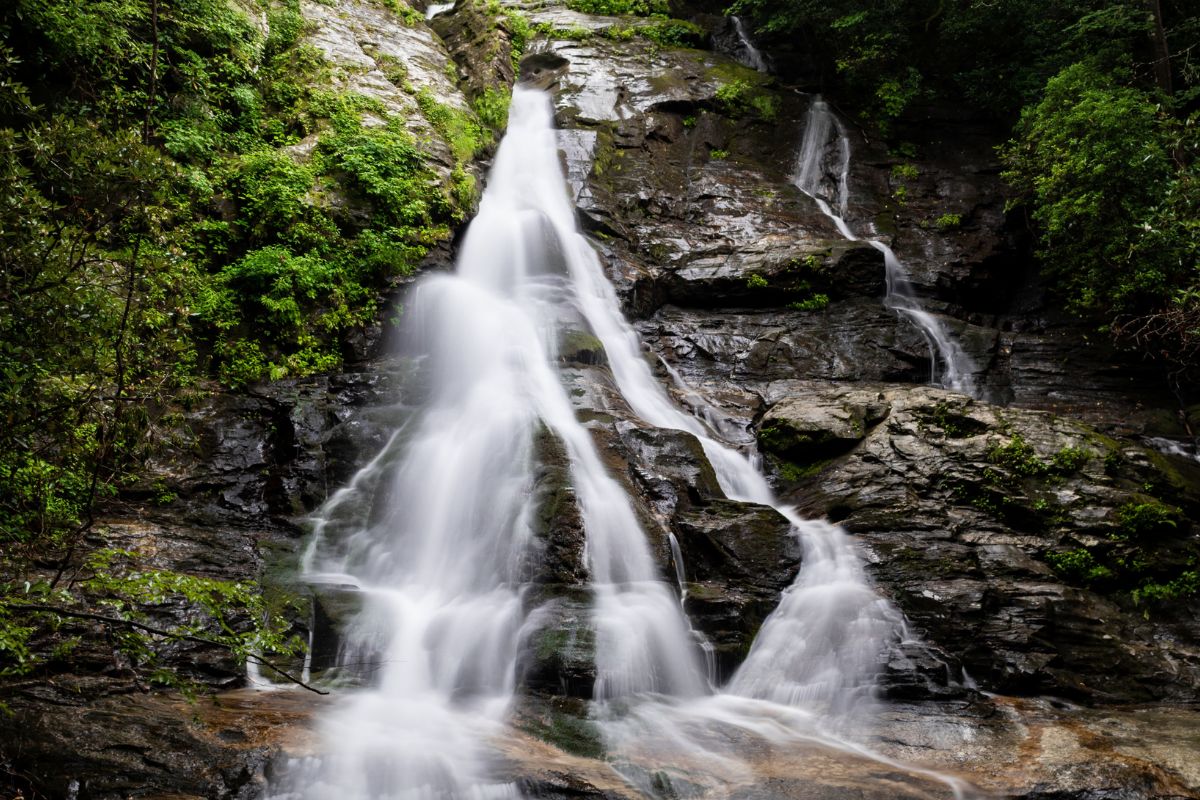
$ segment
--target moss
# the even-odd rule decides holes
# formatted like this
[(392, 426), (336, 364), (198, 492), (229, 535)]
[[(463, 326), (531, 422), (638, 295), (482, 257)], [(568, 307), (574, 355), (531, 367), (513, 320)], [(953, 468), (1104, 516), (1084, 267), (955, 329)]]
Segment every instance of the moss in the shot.
[(559, 350), (561, 359), (592, 365), (604, 364), (606, 360), (606, 355), (602, 341), (589, 332), (574, 330), (567, 330), (560, 335)]
[(782, 460), (778, 461), (778, 471), (781, 478), (790, 483), (799, 483), (814, 477), (833, 461), (833, 459), (823, 459), (807, 464), (798, 464), (794, 462)]
[(591, 721), (579, 715), (547, 703), (538, 707), (535, 713), (519, 716), (516, 724), (528, 733), (568, 753), (585, 758), (598, 759), (604, 757), (604, 749), (598, 727)]
[(945, 437), (956, 439), (978, 435), (988, 430), (987, 424), (962, 413), (950, 404), (942, 402), (936, 405), (931, 409), (922, 408), (915, 413), (923, 427), (928, 426), (936, 427)]
[(492, 143), (493, 138), (490, 130), (483, 127), (473, 113), (459, 109), (440, 103), (426, 86), (417, 93), (416, 98), (423, 115), (445, 140), (459, 164), (466, 162), (481, 152)]

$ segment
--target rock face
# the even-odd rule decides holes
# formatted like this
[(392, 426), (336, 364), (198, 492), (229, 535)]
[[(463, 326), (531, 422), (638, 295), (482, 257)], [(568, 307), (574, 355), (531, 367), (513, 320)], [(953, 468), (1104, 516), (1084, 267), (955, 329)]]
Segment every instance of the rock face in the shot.
[[(703, 408), (685, 389), (672, 389), (735, 446), (756, 447), (782, 496), (806, 515), (839, 521), (856, 537), (876, 586), (906, 614), (914, 635), (888, 655), (883, 691), (896, 702), (884, 713), (875, 747), (891, 757), (962, 773), (995, 795), (1030, 798), (1200, 797), (1200, 777), (1190, 756), (1200, 738), (1194, 713), (1160, 706), (1130, 709), (1128, 703), (1194, 703), (1200, 691), (1200, 629), (1194, 595), (1200, 512), (1200, 465), (1144, 449), (1130, 435), (1178, 435), (1179, 422), (1155, 377), (1047, 309), (1020, 249), (1019, 235), (1008, 225), (988, 126), (942, 109), (926, 109), (903, 135), (917, 146), (916, 158), (899, 159), (853, 130), (848, 221), (857, 233), (885, 238), (906, 262), (917, 294), (972, 356), (989, 402), (929, 388), (930, 356), (922, 335), (884, 306), (885, 266), (877, 249), (845, 238), (790, 181), (809, 97), (712, 51), (665, 46), (636, 32), (651, 21), (595, 17), (549, 5), (520, 13), (468, 1), (426, 25), (358, 0), (302, 4), (341, 87), (366, 94), (410, 119), (444, 176), (456, 165), (450, 150), (418, 111), (414, 93), (424, 89), (456, 109), (514, 79), (513, 46), (529, 40), (520, 75), (555, 92), (561, 147), (578, 212), (667, 386), (675, 375), (713, 404)], [(351, 477), (420, 401), (420, 383), (404, 361), (370, 363), (357, 373), (282, 382), (212, 398), (187, 413), (141, 485), (131, 488), (101, 526), (106, 542), (187, 574), (266, 582), (289, 596), (308, 596), (290, 579), (307, 514)], [(94, 644), (53, 665), (50, 680), (13, 687), (1, 700), (14, 714), (0, 722), (0, 748), (14, 787), (52, 797), (256, 797), (276, 752), (306, 753), (307, 718), (323, 701), (296, 693), (224, 693), (189, 707), (170, 693), (149, 693), (105, 645), (102, 629), (82, 627)], [(693, 435), (647, 427), (615, 392), (599, 340), (583, 329), (567, 331), (557, 348), (563, 381), (613, 475), (626, 487), (665, 578), (675, 579), (692, 624), (714, 647), (718, 677), (730, 675), (799, 569), (802, 555), (785, 519), (770, 508), (727, 500)], [(522, 690), (503, 767), (530, 797), (636, 797), (613, 773), (586, 713), (595, 678), (585, 538), (563, 446), (545, 431), (538, 439), (536, 548), (527, 565), (529, 625), (517, 673)], [(766, 753), (736, 797), (878, 798), (882, 779), (896, 797), (946, 796), (927, 776), (818, 751)], [(225, 690), (242, 681), (241, 668), (220, 650), (189, 642), (167, 654), (187, 678)], [(317, 628), (314, 669), (334, 655), (339, 599), (327, 593), (296, 629)], [(724, 17), (696, 15), (719, 42), (730, 35)], [(361, 358), (379, 351), (378, 333), (355, 347)], [(164, 618), (184, 618), (188, 608), (163, 608)], [(429, 266), (443, 266), (450, 253), (436, 250)]]
[(830, 516), (860, 537), (876, 580), (927, 638), (990, 691), (1015, 694), (1048, 694), (1092, 702), (1136, 702), (1192, 699), (1200, 685), (1200, 651), (1194, 619), (1185, 608), (1129, 600), (1128, 590), (1140, 584), (1170, 584), (1196, 556), (1197, 473), (1194, 465), (1105, 437), (1082, 423), (1041, 412), (1000, 408), (932, 388), (881, 386), (872, 391), (816, 384), (799, 389), (807, 401), (800, 416), (807, 441), (832, 440), (847, 433), (847, 408), (860, 408), (865, 393), (887, 412), (886, 419), (864, 433), (851, 452), (830, 462), (821, 451), (778, 448), (780, 419), (791, 420), (791, 403), (780, 403), (763, 416), (761, 426), (791, 497), (805, 514)]

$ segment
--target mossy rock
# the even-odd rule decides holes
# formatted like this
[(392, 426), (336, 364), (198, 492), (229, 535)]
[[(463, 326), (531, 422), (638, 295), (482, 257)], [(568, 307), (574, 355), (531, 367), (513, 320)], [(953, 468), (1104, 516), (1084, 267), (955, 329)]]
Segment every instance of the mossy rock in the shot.
[(514, 723), (517, 728), (566, 752), (580, 757), (597, 759), (604, 757), (604, 749), (599, 729), (593, 721), (588, 718), (588, 703), (583, 699), (557, 697), (545, 698), (523, 698), (514, 717)]
[(765, 414), (758, 428), (758, 440), (764, 450), (796, 465), (802, 465), (825, 460), (848, 451), (865, 438), (869, 430), (887, 417), (891, 406), (876, 394), (868, 392), (850, 392), (829, 403), (816, 404), (800, 399), (790, 399), (778, 403)]
[(567, 330), (560, 335), (559, 344), (559, 357), (561, 361), (588, 366), (599, 366), (607, 363), (607, 358), (603, 344), (596, 336), (586, 331), (574, 330)]

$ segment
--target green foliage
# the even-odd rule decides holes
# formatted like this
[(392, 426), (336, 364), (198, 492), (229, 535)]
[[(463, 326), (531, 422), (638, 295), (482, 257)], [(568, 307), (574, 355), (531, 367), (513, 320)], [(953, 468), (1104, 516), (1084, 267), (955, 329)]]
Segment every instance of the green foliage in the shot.
[[(133, 567), (85, 561), (96, 546), (95, 513), (139, 472), (163, 413), (213, 377), (235, 387), (270, 377), (306, 374), (338, 367), (347, 333), (374, 320), (380, 291), (417, 262), (475, 202), (474, 180), (462, 164), (441, 182), (401, 119), (392, 118), (377, 101), (331, 90), (331, 68), (310, 43), (298, 0), (264, 4), (269, 34), (238, 4), (220, 0), (94, 0), (15, 0), (0, 9), (0, 372), (0, 659), (27, 666), (29, 631), (54, 622), (53, 612), (16, 611), (15, 605), (48, 605), (66, 611), (132, 615), (138, 599), (173, 597), (202, 611), (205, 636), (228, 636), (217, 610), (256, 618), (264, 610), (245, 587), (223, 587)], [(418, 97), (422, 111), (460, 159), (470, 158), (492, 139), (473, 114)], [(488, 126), (502, 126), (506, 97), (485, 94), (476, 105)], [(51, 585), (59, 572), (77, 576), (68, 595)], [(383, 64), (391, 79), (406, 82), (401, 64)], [(170, 491), (155, 488), (157, 500), (170, 503)], [(121, 641), (137, 642), (126, 626)]]
[(819, 293), (815, 293), (810, 297), (803, 300), (791, 302), (787, 307), (793, 310), (800, 311), (809, 311), (822, 310), (828, 307), (830, 300), (827, 294)]
[(1129, 84), (1125, 72), (1103, 73), (1082, 62), (1068, 68), (1047, 83), (1045, 99), (1024, 111), (1013, 141), (1005, 148), (1006, 174), (1028, 208), (1039, 235), (1039, 259), (1057, 294), (1074, 310), (1110, 324), (1123, 341), (1167, 362), (1178, 374), (1199, 367), (1200, 348), (1200, 184), (1196, 164), (1200, 143), (1195, 116), (1181, 122), (1169, 113), (1155, 93)]
[(1038, 224), (1042, 239), (1041, 257), (1048, 272), (1075, 306), (1135, 309), (1147, 301), (1160, 298), (1178, 278), (1178, 249), (1168, 247), (1163, 258), (1134, 257), (1145, 230), (1139, 224), (1173, 170), (1168, 147), (1168, 122), (1160, 116), (1159, 107), (1146, 92), (1119, 85), (1115, 79), (1077, 63), (1047, 83), (1045, 99), (1025, 112), (1017, 129), (1018, 137), (1005, 151), (1009, 179), (1030, 197), (1033, 220)]
[(1112, 579), (1115, 574), (1107, 567), (1098, 563), (1093, 555), (1088, 549), (1078, 548), (1064, 552), (1052, 552), (1046, 554), (1045, 559), (1055, 571), (1069, 580), (1087, 585)]
[(527, 44), (533, 33), (532, 27), (527, 19), (521, 12), (514, 9), (504, 9), (502, 13), (505, 27), (510, 37), (511, 51), (511, 60), (514, 70), (519, 69), (519, 62), (525, 51)]
[[(267, 598), (255, 584), (212, 579), (166, 570), (140, 568), (135, 553), (107, 548), (92, 551), (80, 565), (80, 575), (69, 588), (57, 588), (43, 579), (19, 585), (0, 585), (0, 676), (28, 674), (56, 658), (62, 658), (78, 645), (81, 633), (68, 633), (53, 652), (35, 647), (33, 637), (48, 630), (60, 630), (68, 620), (102, 621), (109, 629), (111, 640), (137, 673), (149, 672), (152, 679), (174, 680), (171, 673), (158, 670), (159, 655), (172, 644), (189, 639), (227, 649), (239, 662), (266, 654), (294, 655), (304, 651), (305, 643), (293, 634), (287, 607)], [(180, 606), (189, 609), (185, 622), (165, 625), (149, 610)]]
[(1055, 466), (1061, 473), (1066, 474), (1077, 472), (1083, 468), (1092, 457), (1092, 452), (1086, 449), (1067, 446), (1056, 452), (1053, 457), (1053, 462)]
[(716, 100), (724, 107), (726, 111), (734, 115), (744, 114), (749, 105), (749, 97), (752, 90), (751, 86), (747, 81), (740, 79), (734, 79), (718, 86), (715, 93)]
[(1006, 444), (993, 446), (988, 453), (989, 461), (1004, 467), (1012, 473), (1021, 477), (1040, 478), (1051, 475), (1054, 470), (1052, 466), (1041, 459), (1034, 448), (1019, 435), (1013, 435)]
[(1158, 582), (1150, 581), (1133, 590), (1131, 597), (1134, 603), (1138, 605), (1176, 601), (1196, 596), (1200, 591), (1200, 573), (1195, 570), (1188, 570), (1171, 580), (1164, 582)]
[(757, 289), (765, 288), (769, 286), (769, 282), (766, 277), (758, 273), (750, 273), (746, 279), (746, 288)]
[(1180, 510), (1146, 497), (1144, 501), (1132, 501), (1121, 506), (1117, 511), (1117, 520), (1120, 527), (1119, 537), (1127, 537), (1137, 540), (1146, 539), (1170, 534), (1177, 529), (1181, 518)]
[(962, 219), (961, 215), (953, 213), (946, 213), (939, 216), (934, 222), (935, 227), (943, 231), (957, 228), (962, 225)]
[(494, 88), (488, 88), (473, 100), (473, 104), (475, 112), (480, 122), (495, 132), (500, 133), (507, 127), (508, 111), (511, 99), (510, 91)]
[(750, 102), (751, 107), (761, 119), (768, 122), (773, 121), (777, 118), (780, 106), (780, 102), (777, 96), (764, 94), (760, 94), (751, 97)]
[(688, 47), (695, 48), (703, 46), (706, 38), (706, 31), (695, 23), (676, 19), (665, 19), (646, 25), (642, 25), (636, 28), (636, 33), (662, 47)]
[(567, 7), (573, 10), (588, 14), (611, 16), (647, 16), (667, 13), (669, 9), (666, 0), (568, 0)]
[[(715, 149), (710, 149), (709, 154), (711, 160), (723, 160), (729, 157), (730, 154), (728, 150), (713, 148)], [(755, 275), (750, 278), (762, 278), (760, 276)], [(764, 286), (765, 284), (765, 278), (764, 280)]]
[(432, 92), (427, 87), (421, 89), (416, 96), (420, 108), (424, 116), (445, 139), (450, 146), (457, 161), (461, 163), (470, 159), (485, 149), (492, 141), (490, 130), (485, 130), (471, 113), (445, 105), (436, 100)]

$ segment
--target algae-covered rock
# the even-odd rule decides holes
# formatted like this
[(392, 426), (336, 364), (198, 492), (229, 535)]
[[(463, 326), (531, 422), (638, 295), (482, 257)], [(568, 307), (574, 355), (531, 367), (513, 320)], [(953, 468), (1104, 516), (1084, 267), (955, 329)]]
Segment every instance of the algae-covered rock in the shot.
[(793, 461), (810, 462), (846, 451), (865, 438), (869, 430), (886, 418), (890, 406), (881, 393), (867, 390), (847, 390), (837, 394), (827, 393), (818, 398), (798, 397), (784, 400), (772, 406), (761, 419), (758, 428), (759, 442), (766, 451)]

